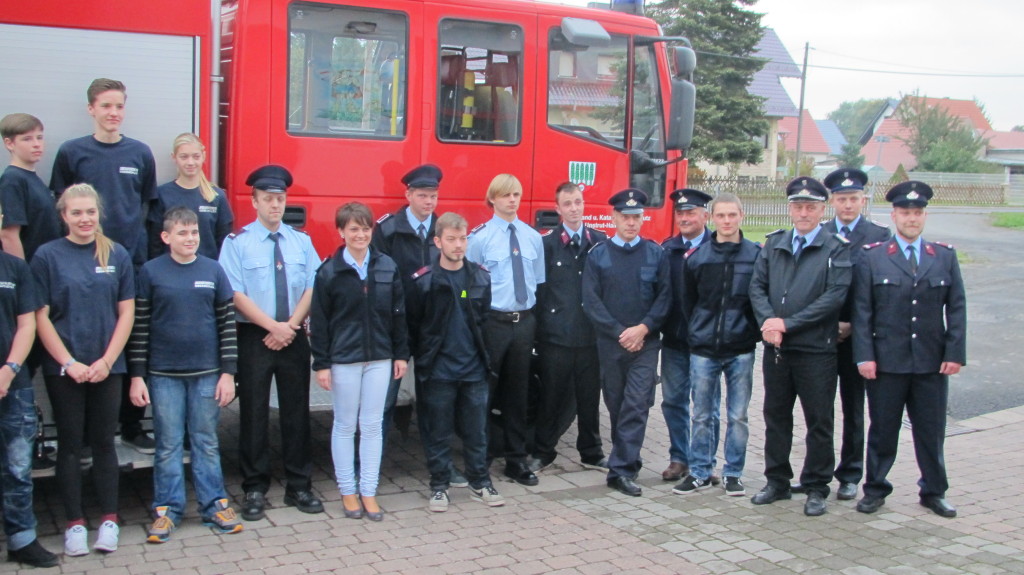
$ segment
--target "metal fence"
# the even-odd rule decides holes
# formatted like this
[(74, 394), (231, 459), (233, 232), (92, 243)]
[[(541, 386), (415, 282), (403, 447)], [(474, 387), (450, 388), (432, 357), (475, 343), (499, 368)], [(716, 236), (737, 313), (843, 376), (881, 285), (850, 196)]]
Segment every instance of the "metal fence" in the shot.
[[(784, 191), (789, 179), (778, 179), (734, 177), (708, 177), (688, 181), (690, 186), (705, 191), (714, 196), (726, 192), (736, 194), (743, 203), (745, 215), (745, 225), (752, 226), (784, 227), (791, 225)], [(910, 177), (926, 182), (933, 188), (935, 195), (931, 203), (937, 205), (1006, 206), (1007, 186), (993, 178), (973, 180), (953, 180), (931, 177), (935, 174), (914, 174)], [(889, 174), (872, 174), (873, 181), (866, 190), (869, 201), (865, 214), (869, 216), (873, 204), (885, 205), (885, 194), (891, 186)], [(826, 219), (834, 216), (830, 207), (826, 213)]]

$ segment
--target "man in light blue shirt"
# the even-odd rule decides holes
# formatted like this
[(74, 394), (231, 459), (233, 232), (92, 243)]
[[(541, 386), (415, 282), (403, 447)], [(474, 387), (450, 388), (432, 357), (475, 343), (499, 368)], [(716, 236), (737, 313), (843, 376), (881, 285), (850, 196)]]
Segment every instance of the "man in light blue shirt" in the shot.
[(536, 321), (532, 313), (536, 300), (536, 287), (545, 281), (544, 251), (540, 234), (519, 219), (517, 214), (522, 195), (522, 184), (512, 174), (500, 174), (492, 180), (487, 193), (487, 203), (494, 209), (494, 218), (476, 228), (470, 236), (466, 256), (469, 260), (482, 265), (490, 271), (492, 283), (491, 313), (486, 324), (487, 349), (492, 380), (490, 402), (502, 412), (500, 426), (492, 425), (489, 435), (489, 456), (493, 457), (503, 452), (506, 460), (505, 475), (522, 485), (537, 485), (538, 479), (528, 467), (526, 441), (529, 371)]
[(286, 484), (285, 503), (307, 513), (321, 513), (324, 507), (311, 491), (310, 423), (309, 418), (310, 348), (303, 324), (309, 312), (314, 278), (320, 260), (308, 235), (282, 223), (287, 198), (286, 189), (292, 182), (292, 175), (283, 167), (271, 165), (256, 169), (245, 182), (253, 187), (253, 203), (258, 219), (226, 238), (219, 259), (235, 291), (234, 302), (238, 312), (239, 367), (237, 376), (240, 407), (240, 459), (245, 495), (242, 518), (251, 522), (264, 518), (265, 496), (271, 482), (268, 437), (270, 383), (275, 378), (278, 392)]

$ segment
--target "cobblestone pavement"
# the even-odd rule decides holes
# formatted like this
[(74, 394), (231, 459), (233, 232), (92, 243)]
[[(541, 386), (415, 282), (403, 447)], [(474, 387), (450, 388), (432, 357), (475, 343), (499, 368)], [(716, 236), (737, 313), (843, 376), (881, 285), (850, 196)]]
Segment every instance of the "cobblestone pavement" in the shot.
[[(619, 573), (896, 574), (1024, 573), (1024, 512), (1013, 494), (1024, 471), (1020, 437), (1024, 436), (1024, 407), (950, 423), (946, 454), (952, 487), (947, 497), (960, 508), (958, 519), (941, 519), (918, 504), (915, 483), (917, 475), (908, 429), (903, 434), (900, 456), (891, 477), (897, 489), (878, 513), (869, 516), (854, 511), (854, 502), (838, 502), (831, 496), (827, 515), (811, 519), (802, 514), (803, 497), (755, 508), (747, 498), (731, 498), (717, 487), (680, 497), (659, 476), (667, 461), (668, 438), (658, 405), (652, 410), (643, 457), (647, 466), (639, 477), (645, 495), (631, 499), (606, 488), (603, 473), (583, 469), (576, 459), (573, 430), (563, 440), (555, 465), (541, 473), (539, 487), (527, 488), (503, 480), (499, 462), (492, 468), (497, 489), (507, 498), (507, 506), (492, 509), (470, 500), (466, 489), (452, 489), (452, 507), (446, 514), (427, 512), (427, 475), (414, 425), (409, 438), (391, 433), (378, 497), (388, 514), (382, 523), (343, 519), (330, 458), (330, 412), (314, 413), (315, 490), (325, 499), (326, 514), (309, 516), (282, 505), (283, 488), (278, 482), (268, 495), (274, 507), (263, 521), (247, 523), (245, 532), (226, 536), (210, 534), (192, 510), (170, 541), (161, 545), (145, 544), (152, 476), (147, 469), (121, 475), (122, 546), (116, 553), (64, 559), (61, 573), (186, 573), (191, 574), (250, 573), (287, 574), (337, 571), (348, 575), (383, 573)], [(38, 480), (36, 503), (42, 542), (53, 551), (61, 550), (63, 513), (53, 478)], [(762, 387), (758, 367), (750, 416), (751, 435), (744, 478), (749, 496), (763, 486), (763, 448)], [(237, 405), (226, 409), (220, 432), (229, 493), (237, 501), (241, 496), (236, 447)], [(798, 469), (802, 454), (802, 426), (796, 430), (793, 459)], [(0, 562), (0, 572), (15, 572), (15, 564)], [(87, 511), (94, 526), (99, 512), (93, 507)]]

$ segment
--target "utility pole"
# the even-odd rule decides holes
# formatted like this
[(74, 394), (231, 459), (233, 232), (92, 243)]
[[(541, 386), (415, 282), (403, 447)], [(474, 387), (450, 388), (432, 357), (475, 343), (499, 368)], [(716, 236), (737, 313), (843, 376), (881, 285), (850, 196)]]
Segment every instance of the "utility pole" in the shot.
[(807, 68), (809, 47), (809, 43), (805, 43), (805, 47), (801, 77), (799, 105), (799, 109), (797, 138), (795, 156), (795, 165), (794, 172), (795, 176), (799, 176), (801, 156), (802, 135), (803, 121), (804, 101), (806, 82)]

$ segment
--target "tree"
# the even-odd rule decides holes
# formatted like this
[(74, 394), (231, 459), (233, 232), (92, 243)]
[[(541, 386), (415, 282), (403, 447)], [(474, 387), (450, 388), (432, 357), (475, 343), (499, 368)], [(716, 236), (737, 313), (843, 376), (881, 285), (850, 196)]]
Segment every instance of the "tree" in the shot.
[(665, 0), (648, 6), (648, 14), (662, 25), (665, 36), (687, 36), (698, 54), (699, 62), (695, 75), (697, 93), (694, 141), (689, 153), (692, 159), (705, 159), (714, 164), (757, 163), (762, 160), (763, 140), (769, 128), (762, 106), (763, 99), (748, 92), (754, 74), (763, 67), (765, 59), (750, 58), (763, 34), (761, 14), (745, 9), (755, 4), (757, 0)]
[(1015, 125), (1011, 130), (1011, 131), (1018, 132), (1024, 132), (1024, 125)]
[(838, 166), (858, 169), (862, 168), (866, 157), (860, 153), (862, 147), (852, 142), (843, 146), (841, 154), (836, 157)]
[(978, 159), (987, 141), (977, 136), (971, 126), (966, 124), (959, 118), (951, 115), (945, 108), (938, 106), (929, 106), (926, 98), (915, 95), (905, 96), (896, 111), (897, 119), (910, 130), (907, 136), (898, 138), (906, 144), (919, 163), (915, 169), (922, 171), (972, 173), (982, 171), (983, 163)]
[(827, 118), (835, 122), (847, 140), (852, 143), (857, 142), (875, 119), (882, 108), (888, 102), (888, 98), (878, 98), (874, 99), (863, 99), (853, 102), (848, 101), (841, 103), (837, 109), (829, 113)]

